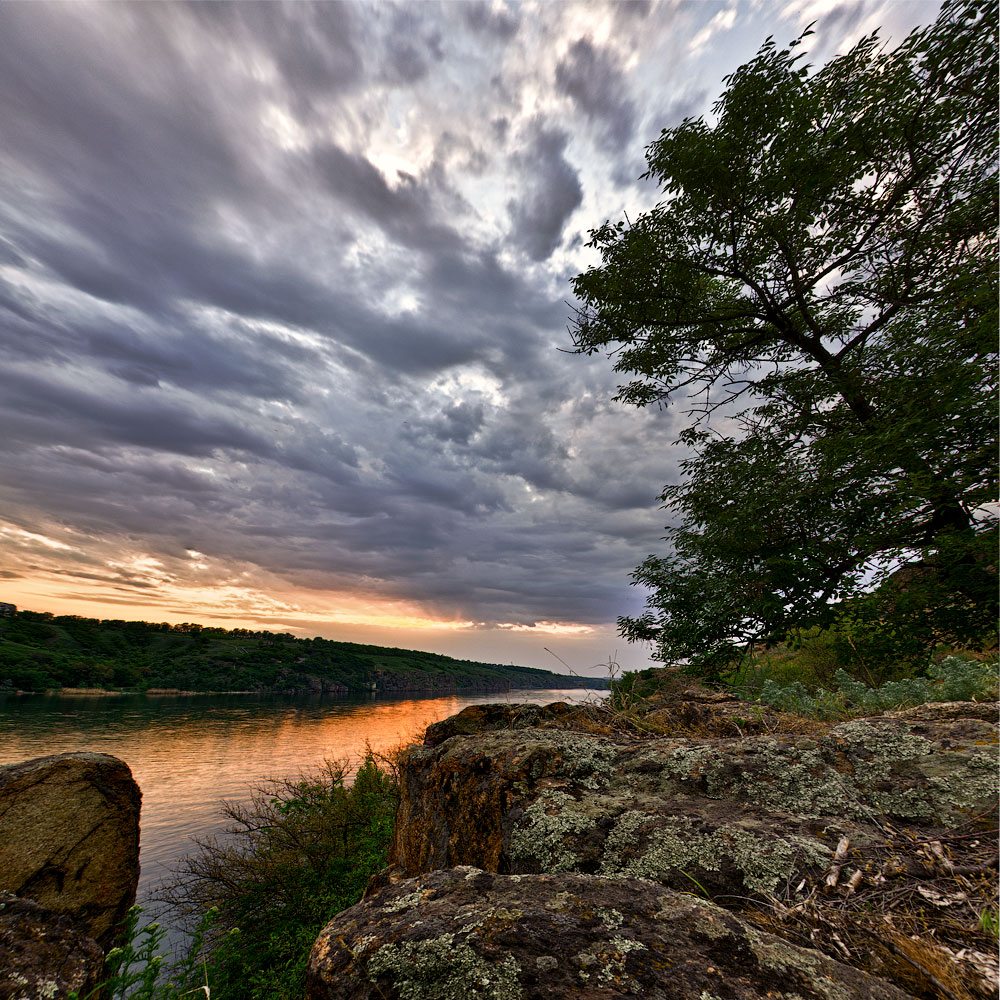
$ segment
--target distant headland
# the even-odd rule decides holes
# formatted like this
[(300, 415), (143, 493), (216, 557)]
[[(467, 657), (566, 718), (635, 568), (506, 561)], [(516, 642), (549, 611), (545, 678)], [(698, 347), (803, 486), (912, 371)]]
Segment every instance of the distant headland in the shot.
[(0, 692), (62, 691), (83, 694), (136, 691), (153, 695), (222, 692), (302, 694), (307, 693), (357, 694), (478, 690), (607, 688), (607, 679), (555, 673), (535, 668), (457, 659), (442, 654), (313, 638), (298, 638), (288, 633), (123, 620), (103, 620), (23, 610), (4, 604), (10, 611), (0, 616)]

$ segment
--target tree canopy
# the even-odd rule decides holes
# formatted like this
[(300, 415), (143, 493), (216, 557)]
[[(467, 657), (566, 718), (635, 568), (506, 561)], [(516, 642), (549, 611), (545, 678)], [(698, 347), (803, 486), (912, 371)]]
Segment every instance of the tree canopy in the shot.
[(590, 233), (601, 262), (573, 280), (580, 305), (570, 326), (577, 352), (606, 352), (631, 380), (619, 387), (618, 399), (641, 406), (686, 402), (690, 421), (679, 442), (687, 448), (680, 479), (661, 494), (675, 522), (667, 528), (668, 553), (647, 558), (633, 578), (651, 589), (645, 614), (619, 622), (627, 638), (655, 640), (660, 658), (710, 666), (725, 661), (739, 644), (779, 639), (794, 625), (829, 622), (847, 600), (908, 565), (934, 581), (909, 608), (929, 637), (966, 641), (995, 627), (996, 579), (986, 504), (996, 499), (997, 167), (997, 5), (995, 0), (948, 0), (933, 25), (917, 29), (892, 50), (875, 33), (815, 70), (805, 62), (803, 36), (784, 49), (769, 38), (752, 60), (729, 76), (709, 118), (690, 118), (664, 131), (647, 149), (648, 173), (661, 189), (661, 201), (636, 219), (608, 223)]

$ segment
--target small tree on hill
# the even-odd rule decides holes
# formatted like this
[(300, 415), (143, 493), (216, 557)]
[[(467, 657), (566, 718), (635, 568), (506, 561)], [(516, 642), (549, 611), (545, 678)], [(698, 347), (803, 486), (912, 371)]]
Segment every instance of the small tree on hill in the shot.
[[(680, 521), (668, 530), (669, 554), (647, 558), (633, 578), (651, 590), (645, 614), (619, 622), (627, 638), (655, 640), (660, 657), (716, 669), (743, 643), (778, 639), (794, 624), (829, 622), (841, 602), (905, 565), (920, 566), (933, 577), (915, 614), (933, 624), (927, 635), (967, 641), (994, 627), (996, 582), (985, 504), (996, 499), (997, 167), (997, 4), (992, 0), (948, 0), (934, 25), (916, 30), (891, 51), (874, 34), (814, 72), (804, 63), (799, 40), (784, 50), (768, 40), (753, 59), (730, 76), (710, 120), (690, 119), (664, 132), (647, 150), (648, 173), (660, 186), (664, 200), (635, 220), (606, 224), (590, 234), (602, 261), (573, 281), (580, 304), (571, 329), (579, 353), (607, 351), (633, 380), (619, 387), (618, 399), (638, 405), (686, 398), (692, 420), (680, 439), (689, 450), (680, 482), (666, 487), (661, 499)], [(907, 602), (887, 602), (880, 616)]]

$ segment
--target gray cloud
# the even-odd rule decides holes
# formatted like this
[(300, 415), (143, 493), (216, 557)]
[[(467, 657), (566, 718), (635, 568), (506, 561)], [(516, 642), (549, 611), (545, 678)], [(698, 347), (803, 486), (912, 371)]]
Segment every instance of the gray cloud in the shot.
[[(673, 412), (630, 412), (610, 402), (615, 379), (605, 358), (566, 357), (567, 276), (588, 263), (569, 221), (582, 208), (593, 225), (620, 211), (618, 189), (636, 180), (635, 143), (701, 107), (728, 69), (684, 63), (674, 5), (585, 5), (588, 16), (610, 18), (635, 58), (627, 73), (612, 51), (580, 36), (579, 6), (545, 5), (530, 19), (501, 4), (0, 4), (0, 495), (0, 575), (12, 590), (44, 576), (99, 611), (141, 597), (176, 615), (243, 616), (241, 600), (263, 621), (314, 622), (344, 594), (479, 624), (588, 623), (603, 629), (642, 598), (626, 584), (630, 569), (658, 544), (667, 513), (656, 509), (656, 494), (675, 474), (680, 455), (666, 447), (681, 425)], [(289, 611), (303, 593), (312, 595), (308, 618)], [(849, 16), (830, 17), (831, 34), (850, 29)], [(214, 594), (215, 604), (187, 605), (195, 593)], [(551, 53), (567, 52), (553, 73)]]
[(560, 243), (568, 217), (581, 204), (583, 193), (578, 174), (564, 156), (569, 137), (564, 131), (536, 124), (532, 126), (529, 145), (514, 157), (523, 178), (520, 196), (508, 203), (511, 218), (513, 239), (534, 261), (542, 261), (548, 258)]
[(324, 100), (359, 86), (364, 78), (361, 32), (357, 7), (347, 3), (308, 2), (304, 0), (279, 2), (267, 3), (194, 3), (184, 8), (182, 15), (176, 6), (150, 12), (152, 16), (175, 23), (189, 18), (213, 38), (228, 40), (231, 51), (243, 52), (269, 59), (281, 78), (286, 93), (299, 113), (315, 114)]
[(498, 10), (493, 8), (487, 3), (482, 0), (473, 0), (462, 5), (462, 12), (467, 25), (474, 31), (489, 34), (506, 41), (513, 37), (517, 32), (519, 24), (516, 14), (510, 9)]
[(633, 135), (636, 116), (635, 106), (626, 89), (623, 68), (611, 50), (595, 46), (589, 38), (580, 38), (573, 43), (564, 59), (557, 64), (555, 77), (558, 88), (571, 99), (580, 110), (597, 128), (606, 145), (617, 153), (629, 145)]

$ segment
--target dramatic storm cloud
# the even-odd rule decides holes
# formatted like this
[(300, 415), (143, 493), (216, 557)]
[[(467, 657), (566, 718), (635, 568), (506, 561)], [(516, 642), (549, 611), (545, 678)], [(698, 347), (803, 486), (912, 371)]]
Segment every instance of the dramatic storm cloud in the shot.
[(571, 277), (592, 262), (585, 231), (655, 203), (657, 191), (641, 181), (644, 145), (687, 115), (707, 113), (726, 75), (771, 34), (784, 42), (815, 21), (814, 57), (825, 60), (877, 25), (893, 40), (934, 17), (935, 4), (807, 1), (748, 3), (201, 3), (2, 4), (0, 19), (0, 596), (29, 608), (105, 616), (247, 624), (556, 667), (555, 653), (585, 672), (615, 650), (614, 620), (642, 603), (627, 575), (659, 542), (666, 514), (654, 498), (677, 473), (680, 412), (627, 410), (612, 401), (616, 383), (607, 360), (566, 354)]

